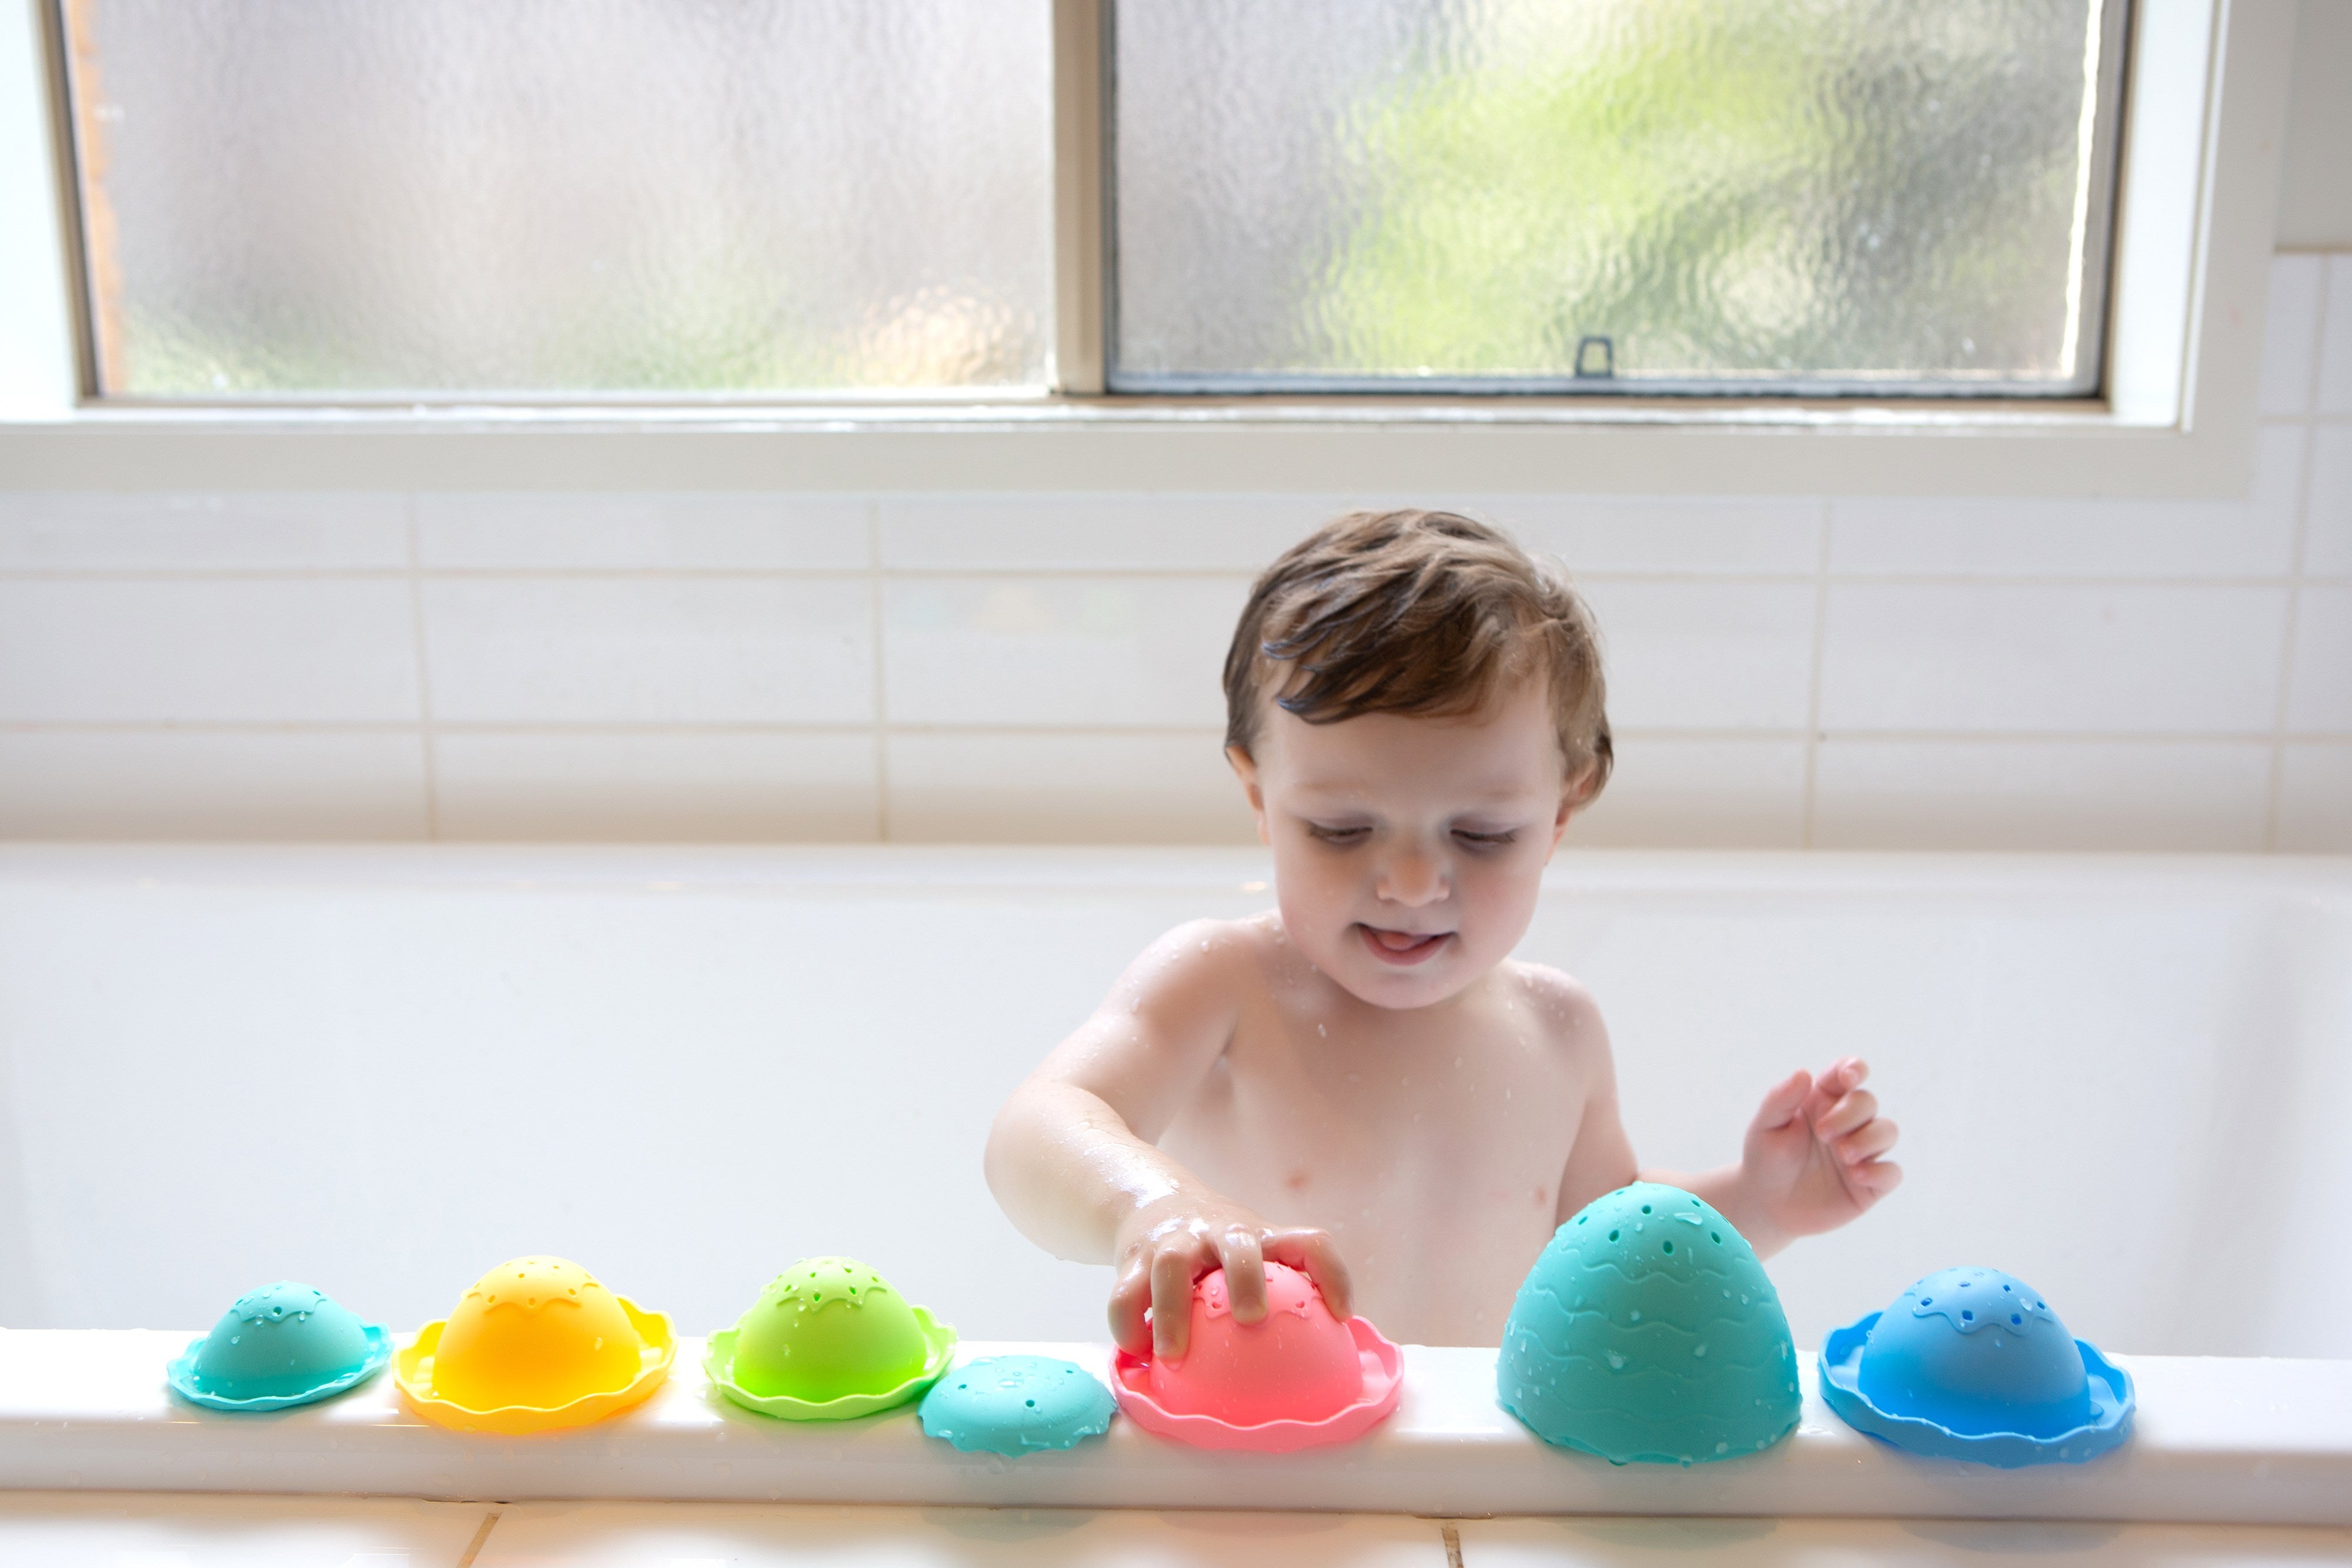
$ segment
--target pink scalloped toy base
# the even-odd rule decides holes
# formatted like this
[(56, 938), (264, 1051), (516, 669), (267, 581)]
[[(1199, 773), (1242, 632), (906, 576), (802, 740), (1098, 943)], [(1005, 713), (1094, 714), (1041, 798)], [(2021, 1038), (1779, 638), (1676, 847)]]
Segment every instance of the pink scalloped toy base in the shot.
[(1113, 1391), (1124, 1414), (1145, 1430), (1202, 1448), (1240, 1451), (1285, 1452), (1352, 1440), (1363, 1435), (1395, 1410), (1402, 1393), (1402, 1352), (1363, 1318), (1350, 1318), (1346, 1324), (1356, 1342), (1364, 1371), (1364, 1393), (1357, 1402), (1317, 1422), (1285, 1418), (1242, 1427), (1208, 1415), (1171, 1412), (1157, 1402), (1149, 1386), (1150, 1360), (1120, 1350), (1115, 1358)]

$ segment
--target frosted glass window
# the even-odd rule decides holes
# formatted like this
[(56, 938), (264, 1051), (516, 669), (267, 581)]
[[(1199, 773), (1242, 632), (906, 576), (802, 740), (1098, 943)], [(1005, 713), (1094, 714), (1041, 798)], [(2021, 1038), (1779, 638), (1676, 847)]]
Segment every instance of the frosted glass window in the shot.
[(1050, 0), (63, 0), (95, 352), (102, 393), (158, 398), (493, 392), (569, 395), (1043, 386), (1053, 323)]
[(1111, 384), (1130, 391), (1381, 390), (2084, 394), (2099, 382), (2122, 0), (1118, 0), (1113, 15)]

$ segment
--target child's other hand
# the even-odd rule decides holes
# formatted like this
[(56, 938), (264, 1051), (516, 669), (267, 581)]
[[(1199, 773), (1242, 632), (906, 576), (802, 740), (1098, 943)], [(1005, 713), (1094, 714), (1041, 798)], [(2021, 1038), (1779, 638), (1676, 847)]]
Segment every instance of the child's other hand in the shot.
[(1866, 1062), (1850, 1056), (1834, 1062), (1816, 1079), (1801, 1069), (1768, 1092), (1746, 1135), (1743, 1158), (1745, 1182), (1767, 1221), (1787, 1238), (1816, 1234), (1847, 1223), (1895, 1188), (1903, 1176), (1900, 1167), (1884, 1158), (1897, 1141), (1895, 1124), (1878, 1115), (1875, 1097), (1861, 1087), (1869, 1073)]
[(1116, 1343), (1129, 1354), (1178, 1362), (1187, 1353), (1193, 1286), (1205, 1274), (1224, 1269), (1234, 1319), (1246, 1324), (1262, 1321), (1267, 1312), (1263, 1262), (1275, 1261), (1305, 1272), (1318, 1287), (1329, 1312), (1343, 1321), (1350, 1316), (1349, 1277), (1328, 1233), (1316, 1228), (1270, 1229), (1255, 1213), (1237, 1204), (1198, 1193), (1175, 1193), (1141, 1207), (1119, 1228), (1116, 1254), (1120, 1260), (1118, 1277), (1110, 1299), (1108, 1315)]

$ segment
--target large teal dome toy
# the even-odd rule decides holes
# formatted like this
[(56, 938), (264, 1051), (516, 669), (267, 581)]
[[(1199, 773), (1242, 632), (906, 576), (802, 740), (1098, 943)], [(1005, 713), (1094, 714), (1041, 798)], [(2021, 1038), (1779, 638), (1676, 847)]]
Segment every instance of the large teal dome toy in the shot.
[(1750, 1246), (1717, 1210), (1688, 1192), (1661, 1184), (1636, 1183), (1596, 1200), (1558, 1230), (1523, 1283), (1506, 1325), (1497, 1376), (1499, 1403), (1545, 1441), (1623, 1463), (1695, 1464), (1755, 1453), (1788, 1436), (1798, 1424), (1801, 1401), (1790, 1332), (1776, 1291)]

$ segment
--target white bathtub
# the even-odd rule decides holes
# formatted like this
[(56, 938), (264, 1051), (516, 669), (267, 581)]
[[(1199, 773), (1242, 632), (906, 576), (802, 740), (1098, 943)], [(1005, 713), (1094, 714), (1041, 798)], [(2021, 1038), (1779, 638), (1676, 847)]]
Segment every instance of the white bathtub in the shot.
[[(993, 1106), (1150, 936), (1181, 918), (1261, 906), (1264, 862), (1238, 852), (9, 848), (0, 852), (0, 1323), (10, 1327), (201, 1327), (252, 1284), (294, 1276), (403, 1328), (442, 1314), (482, 1268), (522, 1251), (563, 1252), (697, 1333), (725, 1324), (794, 1255), (857, 1254), (977, 1339), (1098, 1339), (1107, 1272), (1045, 1259), (1000, 1218), (978, 1171)], [(1629, 1124), (1644, 1161), (1687, 1165), (1728, 1158), (1760, 1089), (1788, 1068), (1860, 1051), (1904, 1134), (1905, 1188), (1847, 1232), (1798, 1246), (1772, 1266), (1803, 1344), (1945, 1264), (1987, 1262), (2035, 1282), (2077, 1332), (2125, 1354), (2352, 1356), (2352, 861), (1577, 854), (1557, 866), (1523, 953), (1583, 977), (1612, 1023)]]

